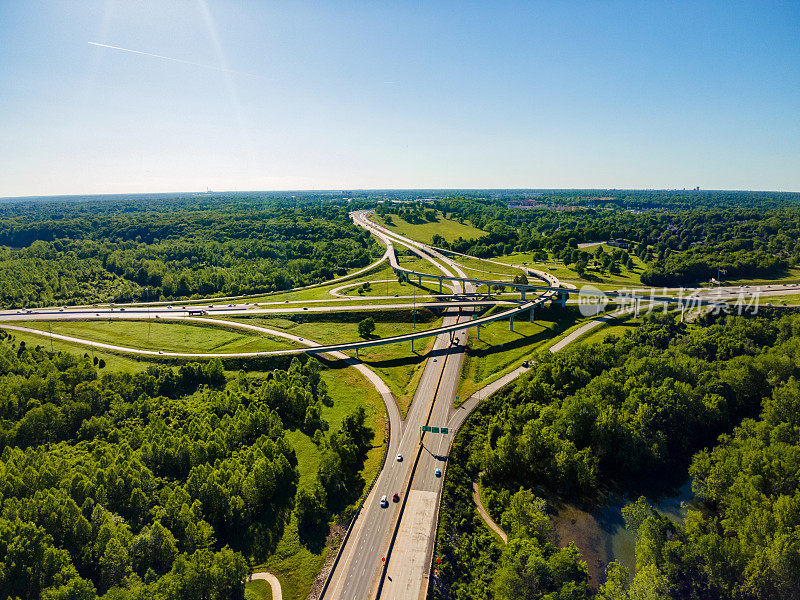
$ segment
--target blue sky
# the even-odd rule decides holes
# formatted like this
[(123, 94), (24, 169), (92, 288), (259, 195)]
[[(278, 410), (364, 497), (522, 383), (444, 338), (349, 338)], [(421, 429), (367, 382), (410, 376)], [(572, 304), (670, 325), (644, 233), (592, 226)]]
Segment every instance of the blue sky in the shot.
[[(214, 190), (396, 188), (659, 188), (800, 190), (800, 2), (386, 2), (289, 2), (74, 0), (0, 0), (0, 196)], [(88, 44), (92, 41), (185, 61), (180, 62)]]

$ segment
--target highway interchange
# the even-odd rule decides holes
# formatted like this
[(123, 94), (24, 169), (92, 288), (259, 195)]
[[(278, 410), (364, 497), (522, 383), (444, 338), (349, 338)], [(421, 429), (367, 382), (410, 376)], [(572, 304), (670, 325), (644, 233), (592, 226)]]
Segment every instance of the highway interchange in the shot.
[[(280, 331), (223, 318), (284, 313), (410, 309), (407, 298), (383, 296), (353, 304), (354, 297), (341, 293), (348, 285), (334, 289), (331, 300), (305, 300), (251, 303), (238, 298), (213, 299), (223, 304), (188, 305), (153, 304), (0, 311), (0, 327), (127, 354), (176, 358), (246, 358), (271, 355), (324, 352), (357, 368), (377, 389), (386, 404), (389, 423), (387, 458), (365, 502), (355, 518), (323, 588), (323, 599), (360, 600), (369, 598), (406, 599), (424, 598), (427, 593), (442, 484), (446, 472), (447, 458), (453, 435), (480, 401), (524, 372), (522, 366), (467, 399), (459, 409), (454, 408), (464, 355), (468, 327), (530, 314), (547, 301), (566, 301), (567, 293), (575, 293), (549, 274), (522, 266), (528, 276), (542, 282), (516, 287), (519, 297), (501, 299), (478, 294), (479, 285), (516, 285), (504, 280), (469, 278), (459, 264), (439, 250), (397, 234), (372, 222), (367, 211), (352, 213), (353, 222), (371, 232), (387, 249), (381, 260), (353, 274), (326, 283), (342, 282), (368, 271), (387, 259), (397, 276), (413, 283), (425, 280), (451, 291), (429, 302), (415, 304), (445, 311), (441, 327), (383, 339), (325, 345)], [(105, 320), (139, 320), (156, 318), (173, 321), (199, 322), (284, 338), (297, 347), (271, 351), (231, 353), (169, 352), (157, 349), (132, 348), (43, 331), (24, 326), (26, 321)], [(371, 369), (342, 351), (436, 336), (407, 417), (403, 420), (389, 388)], [(636, 303), (608, 315), (595, 318), (550, 348), (552, 352), (560, 350), (603, 321), (638, 308), (639, 304), (676, 298), (643, 294), (633, 298), (628, 294), (624, 297)], [(404, 268), (397, 260), (394, 245), (402, 246), (434, 267), (431, 274)], [(712, 309), (726, 298), (735, 298), (744, 287), (715, 289), (711, 298), (706, 291), (694, 290), (688, 293)], [(761, 296), (778, 295), (799, 291), (794, 285), (777, 285), (761, 288)], [(501, 305), (503, 309), (487, 317), (475, 318), (475, 309)], [(425, 426), (450, 427), (449, 434), (421, 432)], [(384, 495), (390, 500), (384, 509), (378, 501)], [(394, 493), (400, 494), (398, 503), (391, 500)]]

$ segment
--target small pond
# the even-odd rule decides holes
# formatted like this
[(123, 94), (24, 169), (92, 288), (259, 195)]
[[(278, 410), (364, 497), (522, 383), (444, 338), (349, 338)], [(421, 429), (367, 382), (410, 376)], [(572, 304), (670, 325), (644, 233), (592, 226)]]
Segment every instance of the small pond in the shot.
[[(567, 546), (572, 540), (580, 550), (587, 565), (592, 587), (596, 588), (603, 579), (606, 565), (614, 560), (618, 560), (633, 574), (635, 567), (635, 535), (625, 528), (625, 523), (621, 511), (622, 507), (633, 499), (615, 498), (606, 506), (587, 512), (572, 504), (552, 504), (555, 513), (552, 517), (555, 535), (559, 546)], [(676, 522), (682, 522), (686, 511), (681, 507), (681, 502), (689, 502), (693, 497), (690, 478), (672, 494), (655, 498), (648, 497), (648, 501), (660, 512)]]

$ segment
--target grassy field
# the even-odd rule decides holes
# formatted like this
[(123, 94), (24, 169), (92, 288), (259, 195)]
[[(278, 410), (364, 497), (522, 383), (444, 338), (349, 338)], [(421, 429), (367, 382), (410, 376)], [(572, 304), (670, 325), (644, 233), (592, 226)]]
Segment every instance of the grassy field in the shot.
[[(387, 261), (380, 266), (366, 274), (345, 282), (322, 286), (312, 289), (266, 295), (249, 299), (253, 302), (274, 302), (320, 300), (331, 300), (335, 297), (329, 291), (346, 285), (348, 290), (354, 290), (362, 283), (379, 279), (397, 279)], [(429, 262), (415, 256), (401, 255), (398, 259), (398, 263), (406, 268), (435, 275), (443, 273)]]
[[(412, 296), (415, 294), (419, 296), (432, 295), (439, 295), (439, 288), (438, 281), (423, 278), (422, 283), (422, 287), (416, 285), (417, 279), (414, 279), (415, 284), (399, 282), (395, 278), (387, 282), (380, 280), (371, 283), (371, 289), (362, 293), (357, 292), (361, 284), (355, 284), (342, 290), (338, 293), (349, 295), (355, 298), (368, 298), (372, 296)], [(442, 291), (443, 295), (452, 293), (445, 281)]]
[[(391, 389), (404, 416), (411, 403), (416, 386), (416, 378), (424, 366), (428, 349), (432, 345), (434, 337), (415, 341), (416, 354), (412, 352), (410, 342), (390, 344), (368, 348), (359, 352), (359, 358), (378, 373)], [(255, 317), (246, 319), (231, 319), (284, 331), (325, 344), (330, 344), (361, 340), (358, 334), (358, 323), (339, 320), (312, 320), (301, 322), (284, 318)], [(375, 336), (383, 338), (441, 326), (441, 317), (425, 323), (401, 322), (376, 322)], [(354, 350), (346, 353), (355, 357)]]
[(800, 294), (789, 294), (785, 295), (765, 296), (759, 297), (759, 306), (763, 306), (770, 302), (773, 306), (784, 305), (800, 305)]
[(217, 327), (166, 321), (134, 321), (116, 320), (114, 321), (78, 321), (36, 322), (24, 323), (28, 327), (91, 340), (136, 348), (180, 352), (213, 352), (228, 353), (285, 349), (300, 345), (282, 338), (234, 331)]
[(390, 214), (393, 225), (387, 225), (385, 219), (376, 214), (371, 217), (374, 222), (394, 232), (408, 237), (414, 240), (430, 244), (434, 235), (438, 234), (450, 242), (454, 241), (460, 237), (467, 239), (479, 238), (487, 233), (467, 223), (462, 224), (457, 221), (446, 219), (438, 212), (438, 220), (434, 222), (428, 222), (421, 224), (409, 224), (396, 214)]
[(530, 323), (528, 315), (521, 315), (514, 320), (514, 332), (510, 331), (508, 319), (497, 321), (481, 327), (480, 340), (477, 339), (477, 330), (473, 328), (469, 330), (468, 346), (459, 384), (457, 404), (466, 399), (480, 388), (520, 366), (522, 362), (551, 342), (553, 338), (572, 327), (580, 316), (577, 310), (554, 308), (536, 310), (534, 323)]
[[(397, 260), (399, 265), (405, 268), (428, 274), (437, 275), (444, 273), (436, 267), (429, 261), (421, 258), (415, 255), (407, 254), (400, 254)], [(381, 272), (390, 272), (391, 269), (384, 268)]]
[(263, 580), (256, 580), (245, 583), (245, 600), (272, 600), (272, 596), (271, 587), (267, 581)]
[(464, 267), (466, 270), (473, 271), (475, 277), (481, 277), (482, 275), (493, 274), (505, 278), (521, 273), (520, 269), (513, 267), (496, 264), (475, 257), (451, 256), (453, 260)]
[(624, 336), (626, 332), (632, 330), (641, 324), (641, 318), (634, 318), (632, 314), (628, 314), (606, 324), (600, 325), (592, 330), (580, 339), (580, 343), (591, 344), (602, 342), (607, 335), (615, 335), (619, 337)]
[[(37, 335), (10, 330), (6, 332), (19, 341), (23, 341), (31, 347), (41, 346), (56, 352), (67, 352), (79, 355), (85, 354), (102, 359), (105, 363), (104, 371), (121, 371), (134, 372), (145, 368), (148, 363), (139, 359), (91, 349), (85, 346), (57, 340), (53, 340)], [(47, 330), (47, 324), (37, 323), (43, 327), (30, 327)], [(30, 323), (23, 323), (24, 326), (30, 326)]]
[[(546, 271), (554, 275), (564, 282), (573, 283), (579, 286), (588, 283), (609, 285), (613, 287), (623, 287), (642, 286), (640, 276), (645, 264), (637, 257), (631, 254), (635, 266), (630, 271), (623, 267), (620, 275), (612, 275), (608, 273), (603, 273), (594, 267), (591, 260), (586, 270), (586, 275), (582, 278), (573, 270), (550, 257), (547, 261), (535, 261), (532, 253), (515, 253), (491, 259), (508, 264), (525, 264), (529, 267)], [(602, 246), (605, 252), (610, 252), (615, 249), (604, 244)], [(597, 247), (591, 247), (592, 254)]]
[[(329, 423), (331, 432), (338, 430), (344, 417), (355, 408), (362, 405), (366, 408), (369, 422), (373, 423), (375, 438), (363, 469), (364, 493), (379, 469), (383, 458), (386, 432), (385, 427), (385, 410), (380, 396), (358, 371), (348, 368), (340, 368), (342, 363), (326, 363), (332, 368), (321, 373), (335, 404), (323, 410), (323, 416)], [(301, 543), (298, 535), (296, 515), (293, 515), (273, 555), (262, 567), (276, 574), (281, 582), (282, 594), (286, 600), (299, 600), (308, 597), (313, 582), (323, 565), (328, 550), (315, 553)], [(286, 434), (297, 454), (301, 485), (314, 481), (321, 457), (320, 451), (308, 436), (297, 430)], [(257, 582), (247, 582), (246, 589), (254, 600), (269, 596), (258, 596), (265, 589)]]
[(723, 278), (721, 284), (724, 286), (747, 285), (766, 285), (782, 283), (796, 283), (800, 282), (800, 269), (796, 268), (791, 268), (773, 278), (747, 278), (731, 279)]

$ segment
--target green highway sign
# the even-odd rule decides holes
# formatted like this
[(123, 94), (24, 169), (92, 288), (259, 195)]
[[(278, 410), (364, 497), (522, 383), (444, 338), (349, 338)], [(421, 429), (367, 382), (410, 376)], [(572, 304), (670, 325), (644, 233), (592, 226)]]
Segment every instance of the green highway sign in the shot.
[(423, 426), (421, 426), (421, 431), (424, 432), (447, 434), (449, 433), (449, 428), (447, 427)]

